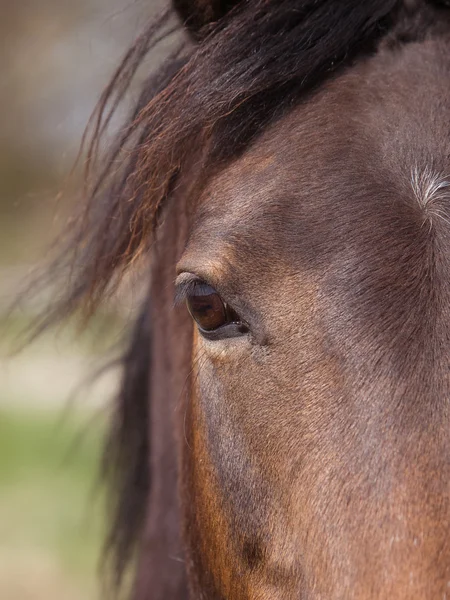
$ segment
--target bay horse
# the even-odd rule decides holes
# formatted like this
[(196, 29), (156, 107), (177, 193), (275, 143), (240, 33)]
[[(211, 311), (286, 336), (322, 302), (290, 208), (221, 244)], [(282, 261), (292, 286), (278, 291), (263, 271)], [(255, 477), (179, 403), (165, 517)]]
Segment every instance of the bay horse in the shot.
[(91, 135), (89, 159), (92, 165), (110, 118), (144, 59), (177, 18), (185, 37), (156, 74), (147, 80), (130, 119), (108, 152), (89, 190), (88, 202), (73, 240), (79, 263), (66, 294), (53, 315), (64, 316), (82, 305), (93, 311), (111, 286), (137, 259), (149, 259), (148, 293), (124, 359), (123, 379), (104, 465), (112, 483), (113, 518), (108, 543), (109, 567), (118, 590), (131, 560), (133, 567), (131, 597), (137, 600), (407, 600), (450, 600), (450, 2), (433, 0), (174, 0), (172, 9), (150, 26), (131, 48), (101, 100)]

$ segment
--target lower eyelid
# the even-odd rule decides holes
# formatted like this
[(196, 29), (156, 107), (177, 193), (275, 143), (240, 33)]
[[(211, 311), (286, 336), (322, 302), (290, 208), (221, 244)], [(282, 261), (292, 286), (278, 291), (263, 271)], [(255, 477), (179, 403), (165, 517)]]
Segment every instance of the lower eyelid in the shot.
[(237, 338), (243, 337), (249, 333), (249, 328), (245, 324), (239, 323), (232, 323), (223, 326), (215, 330), (210, 331), (202, 330), (199, 326), (198, 328), (201, 335), (205, 338), (210, 341), (216, 341), (224, 339), (228, 339)]

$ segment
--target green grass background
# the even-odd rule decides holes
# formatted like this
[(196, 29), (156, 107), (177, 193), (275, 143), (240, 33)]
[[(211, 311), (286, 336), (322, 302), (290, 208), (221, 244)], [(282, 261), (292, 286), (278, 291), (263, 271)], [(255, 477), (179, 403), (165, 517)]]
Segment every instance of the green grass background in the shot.
[(92, 379), (100, 366), (119, 353), (128, 324), (126, 320), (106, 312), (93, 319), (85, 330), (80, 331), (75, 322), (62, 329), (48, 331), (18, 354), (11, 353), (17, 348), (23, 331), (29, 331), (32, 321), (27, 314), (9, 315), (7, 319), (0, 314), (0, 600), (96, 600), (100, 598), (99, 565), (106, 521), (104, 492), (99, 481), (99, 466), (111, 403), (118, 385), (118, 369), (109, 369), (98, 379)]
[(6, 404), (0, 410), (0, 599), (5, 600), (85, 600), (98, 598), (97, 565), (104, 525), (103, 505), (96, 483), (98, 465), (104, 431), (103, 418), (92, 414), (56, 409), (25, 409), (25, 402), (19, 410)]

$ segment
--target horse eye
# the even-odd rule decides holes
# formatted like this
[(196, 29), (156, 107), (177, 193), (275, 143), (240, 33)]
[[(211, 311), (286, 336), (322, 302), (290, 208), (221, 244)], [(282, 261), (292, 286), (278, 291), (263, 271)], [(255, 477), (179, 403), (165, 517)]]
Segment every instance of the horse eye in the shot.
[(209, 332), (214, 331), (228, 324), (238, 322), (239, 318), (224, 302), (214, 288), (206, 284), (202, 283), (196, 285), (187, 297), (187, 305), (190, 313), (200, 329)]

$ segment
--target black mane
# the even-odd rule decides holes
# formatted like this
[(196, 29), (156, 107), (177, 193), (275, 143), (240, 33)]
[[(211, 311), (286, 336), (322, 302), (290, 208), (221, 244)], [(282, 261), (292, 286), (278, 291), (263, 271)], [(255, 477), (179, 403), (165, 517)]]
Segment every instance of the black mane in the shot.
[[(158, 214), (178, 178), (182, 175), (187, 160), (192, 161), (192, 148), (197, 148), (203, 172), (236, 155), (274, 119), (357, 55), (374, 49), (377, 40), (387, 31), (397, 0), (375, 0), (364, 2), (357, 0), (255, 0), (242, 2), (215, 24), (200, 44), (184, 43), (146, 84), (129, 121), (87, 192), (87, 206), (73, 244), (77, 248), (84, 247), (81, 258), (82, 269), (76, 281), (76, 305), (100, 297), (114, 273), (121, 274), (136, 257), (149, 249)], [(131, 49), (102, 97), (94, 123), (88, 154), (88, 166), (94, 164), (112, 113), (124, 95), (142, 61), (164, 32), (169, 33), (170, 15), (164, 15), (156, 24), (152, 24)]]

